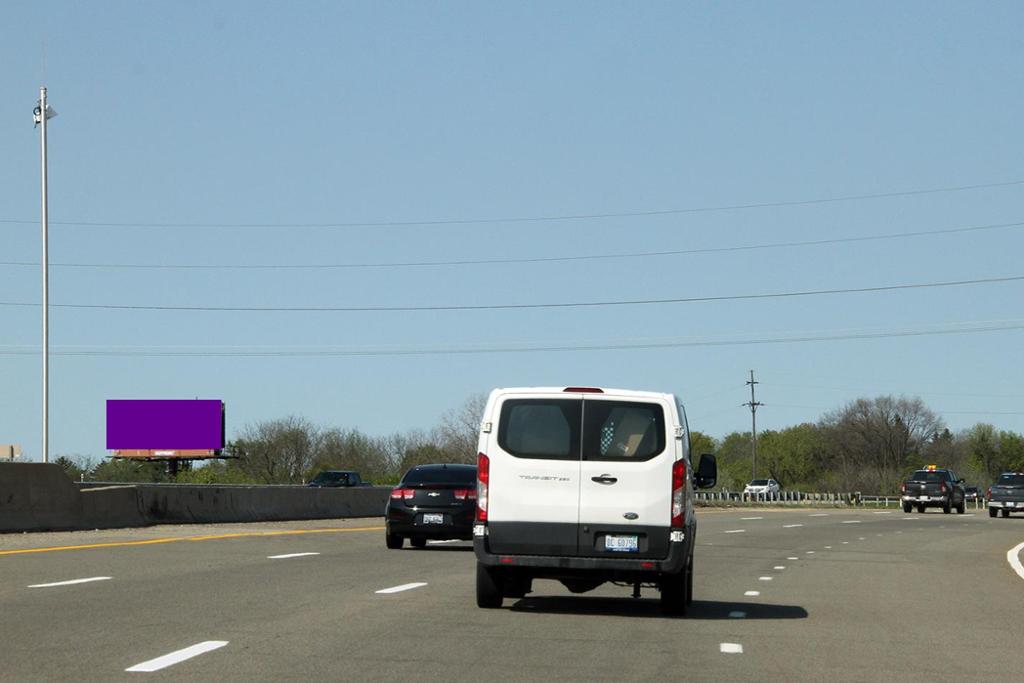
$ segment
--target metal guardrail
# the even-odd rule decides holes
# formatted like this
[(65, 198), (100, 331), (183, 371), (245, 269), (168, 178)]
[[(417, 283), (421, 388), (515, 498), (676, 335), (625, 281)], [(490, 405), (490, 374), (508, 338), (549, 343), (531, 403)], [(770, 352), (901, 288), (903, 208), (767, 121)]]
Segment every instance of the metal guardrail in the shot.
[[(745, 494), (741, 492), (719, 491), (695, 491), (695, 500), (699, 502), (713, 503), (717, 502), (726, 503), (791, 504), (818, 504), (847, 505), (884, 508), (892, 507), (897, 508), (901, 507), (901, 497), (897, 495), (864, 495), (859, 492), (840, 493), (836, 492), (817, 492), (785, 491), (769, 494)], [(976, 510), (985, 509), (986, 503), (982, 496), (972, 501), (967, 500), (967, 506), (971, 508), (971, 502)]]

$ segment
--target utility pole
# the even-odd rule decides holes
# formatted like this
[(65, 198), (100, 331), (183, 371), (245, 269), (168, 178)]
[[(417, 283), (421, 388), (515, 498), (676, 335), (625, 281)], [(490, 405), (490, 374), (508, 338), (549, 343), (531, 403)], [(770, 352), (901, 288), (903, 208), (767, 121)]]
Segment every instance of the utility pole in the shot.
[(42, 456), (44, 464), (48, 462), (48, 371), (49, 349), (48, 308), (48, 211), (47, 184), (47, 120), (57, 115), (55, 111), (47, 105), (47, 92), (45, 87), (41, 87), (39, 102), (34, 111), (34, 123), (40, 127), (41, 137), (41, 214), (42, 264)]
[(745, 383), (751, 387), (751, 398), (749, 402), (741, 404), (750, 408), (752, 417), (752, 480), (757, 478), (757, 468), (756, 464), (757, 450), (756, 409), (764, 404), (755, 400), (755, 385), (759, 383), (754, 380), (754, 371), (750, 369), (750, 380)]

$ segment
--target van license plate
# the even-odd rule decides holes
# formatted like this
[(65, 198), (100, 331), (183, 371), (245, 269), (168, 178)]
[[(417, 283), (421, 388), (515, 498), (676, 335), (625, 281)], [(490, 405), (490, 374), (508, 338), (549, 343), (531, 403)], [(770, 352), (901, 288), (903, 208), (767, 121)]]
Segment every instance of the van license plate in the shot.
[(444, 520), (444, 515), (440, 513), (423, 513), (423, 524), (443, 524)]
[(638, 537), (635, 535), (605, 535), (605, 550), (621, 552), (638, 552)]

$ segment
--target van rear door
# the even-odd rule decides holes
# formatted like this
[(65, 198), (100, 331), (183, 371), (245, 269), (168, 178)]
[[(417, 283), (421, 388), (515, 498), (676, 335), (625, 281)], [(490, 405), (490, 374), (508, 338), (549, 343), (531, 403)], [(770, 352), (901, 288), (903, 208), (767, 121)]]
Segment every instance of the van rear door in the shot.
[(573, 556), (578, 554), (580, 471), (580, 438), (583, 402), (580, 398), (554, 394), (510, 394), (497, 402), (489, 419), (497, 426), (497, 434), (490, 437), (487, 448), (489, 460), (488, 545), (492, 553)]
[(672, 462), (683, 456), (684, 440), (675, 438), (678, 420), (674, 405), (664, 401), (602, 395), (586, 395), (584, 402), (581, 448), (578, 545), (580, 556), (607, 557), (663, 558), (668, 556), (670, 542), (672, 475)]

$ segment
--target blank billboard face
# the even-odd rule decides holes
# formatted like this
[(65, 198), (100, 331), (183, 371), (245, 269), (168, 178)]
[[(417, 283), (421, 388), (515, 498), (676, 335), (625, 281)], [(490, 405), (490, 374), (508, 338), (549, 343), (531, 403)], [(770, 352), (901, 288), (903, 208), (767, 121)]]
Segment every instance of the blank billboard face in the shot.
[(107, 400), (107, 413), (106, 448), (110, 450), (141, 449), (202, 449), (217, 450), (223, 448), (222, 400)]

